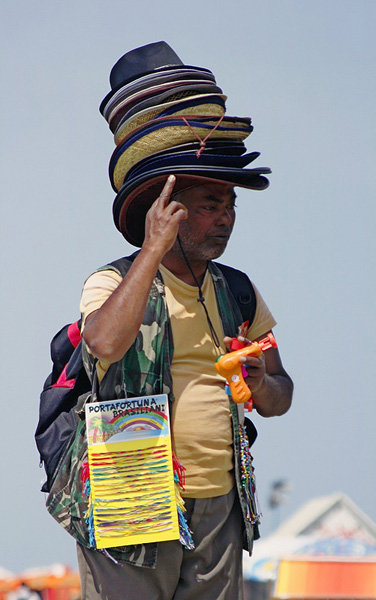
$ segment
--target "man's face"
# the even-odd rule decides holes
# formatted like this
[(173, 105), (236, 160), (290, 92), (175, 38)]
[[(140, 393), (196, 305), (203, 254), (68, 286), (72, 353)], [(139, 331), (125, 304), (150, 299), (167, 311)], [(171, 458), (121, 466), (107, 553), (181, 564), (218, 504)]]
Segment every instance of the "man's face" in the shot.
[(228, 184), (208, 183), (209, 184), (198, 185), (177, 194), (176, 199), (184, 204), (188, 209), (188, 219), (181, 222), (179, 232), (180, 239), (187, 257), (192, 261), (208, 261), (220, 257), (225, 249), (233, 229), (235, 218), (235, 202), (236, 196), (233, 186)]

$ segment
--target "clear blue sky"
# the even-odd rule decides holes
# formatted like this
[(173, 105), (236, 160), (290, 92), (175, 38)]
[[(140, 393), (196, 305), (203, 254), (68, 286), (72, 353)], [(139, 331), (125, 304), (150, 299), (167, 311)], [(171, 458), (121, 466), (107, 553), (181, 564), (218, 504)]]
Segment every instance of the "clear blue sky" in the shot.
[(224, 261), (247, 271), (260, 289), (278, 322), (275, 332), (285, 365), (296, 384), (294, 405), (288, 416), (267, 420), (254, 416), (259, 433), (254, 452), (259, 494), (264, 515), (262, 534), (270, 533), (274, 517), (268, 507), (270, 484), (283, 477), (294, 485), (287, 504), (280, 511), (284, 519), (310, 498), (338, 491), (346, 492), (370, 517), (376, 520), (375, 439), (376, 404), (374, 387), (375, 359), (375, 207), (376, 3), (372, 0), (297, 0), (191, 1), (189, 6), (167, 0), (162, 3), (89, 0), (57, 2), (53, 0), (2, 0), (0, 8), (1, 130), (0, 185), (2, 284), (1, 305), (2, 434), (0, 438), (2, 472), (0, 566), (16, 572), (32, 566), (63, 562), (75, 565), (75, 544), (45, 511), (43, 495), (39, 491), (42, 475), (33, 438), (41, 386), (50, 369), (49, 340), (59, 328), (77, 317), (82, 282), (95, 268), (131, 251), (113, 225), (111, 211), (113, 195), (106, 172), (114, 141), (97, 107), (109, 88), (108, 77), (111, 66), (125, 51), (152, 41), (167, 40), (186, 63), (211, 68), (228, 96), (228, 114), (252, 117), (255, 130), (247, 141), (247, 149), (262, 151), (256, 164), (272, 167), (271, 187), (262, 193), (239, 190), (238, 221)]

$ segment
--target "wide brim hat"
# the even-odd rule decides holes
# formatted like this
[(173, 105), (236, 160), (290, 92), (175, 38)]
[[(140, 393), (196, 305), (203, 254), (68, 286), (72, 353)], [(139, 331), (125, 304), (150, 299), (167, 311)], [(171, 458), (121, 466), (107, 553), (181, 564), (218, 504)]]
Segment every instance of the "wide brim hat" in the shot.
[(249, 164), (258, 156), (257, 152), (246, 154), (244, 141), (253, 130), (250, 117), (230, 117), (226, 115), (226, 96), (218, 85), (212, 72), (208, 69), (184, 64), (178, 56), (166, 42), (157, 42), (135, 49), (122, 56), (112, 69), (110, 76), (111, 90), (101, 103), (100, 110), (113, 133), (116, 147), (110, 159), (109, 174), (112, 187), (117, 194), (113, 206), (113, 215), (116, 227), (132, 245), (141, 246), (143, 242), (146, 214), (152, 204), (160, 194), (169, 175), (173, 174), (176, 178), (174, 193), (196, 185), (213, 182), (257, 190), (264, 190), (270, 184), (266, 176), (271, 172), (269, 168), (249, 168)]
[(209, 83), (196, 80), (194, 83), (190, 82), (177, 82), (171, 87), (158, 88), (149, 94), (152, 90), (148, 90), (140, 95), (129, 97), (124, 103), (117, 105), (111, 113), (108, 119), (110, 130), (114, 133), (121, 122), (132, 114), (135, 109), (146, 106), (152, 106), (156, 104), (183, 99), (187, 99), (193, 95), (218, 94), (222, 95), (222, 89)]
[(100, 111), (103, 116), (107, 106), (113, 97), (120, 89), (136, 80), (154, 73), (159, 74), (163, 72), (184, 70), (188, 69), (212, 75), (209, 69), (187, 65), (185, 65), (171, 47), (165, 41), (160, 41), (137, 48), (125, 54), (116, 62), (111, 71), (110, 78), (111, 91), (105, 97), (100, 105)]
[(135, 129), (157, 118), (167, 117), (172, 115), (207, 116), (224, 116), (226, 108), (224, 102), (228, 99), (224, 94), (203, 92), (200, 89), (199, 93), (191, 94), (188, 96), (177, 97), (176, 93), (158, 96), (140, 103), (135, 107), (127, 112), (119, 121), (114, 132), (114, 140), (116, 145), (119, 145), (125, 138), (130, 133)]
[(172, 149), (176, 146), (185, 142), (193, 142), (198, 139), (202, 140), (209, 136), (211, 140), (215, 139), (243, 141), (249, 136), (253, 129), (250, 118), (233, 117), (227, 116), (220, 119), (216, 117), (194, 117), (186, 119), (172, 116), (160, 119), (156, 119), (133, 131), (114, 151), (109, 164), (109, 174), (111, 183), (115, 191), (119, 191), (130, 169), (140, 161), (153, 153), (168, 149)]
[[(135, 105), (145, 99), (152, 98), (157, 95), (172, 90), (181, 93), (186, 90), (197, 90), (200, 86), (204, 86), (208, 90), (218, 90), (214, 77), (206, 77), (199, 73), (188, 72), (186, 70), (178, 72), (176, 71), (171, 72), (168, 77), (153, 74), (139, 80), (134, 83), (124, 86), (113, 96), (104, 109), (103, 115), (108, 122), (112, 130), (115, 115), (124, 114), (128, 111), (130, 106)], [(219, 89), (220, 93), (223, 91)]]
[(241, 156), (237, 155), (231, 156), (227, 155), (203, 153), (199, 158), (196, 150), (183, 152), (172, 152), (149, 158), (132, 169), (114, 201), (113, 208), (113, 216), (116, 227), (130, 244), (141, 248), (144, 239), (146, 215), (152, 204), (160, 194), (170, 173), (176, 176), (176, 181), (173, 192), (174, 193), (199, 184), (220, 183), (255, 190), (264, 190), (269, 186), (269, 180), (264, 176), (272, 172), (266, 167), (248, 169), (244, 167), (258, 157), (259, 153), (255, 152)]

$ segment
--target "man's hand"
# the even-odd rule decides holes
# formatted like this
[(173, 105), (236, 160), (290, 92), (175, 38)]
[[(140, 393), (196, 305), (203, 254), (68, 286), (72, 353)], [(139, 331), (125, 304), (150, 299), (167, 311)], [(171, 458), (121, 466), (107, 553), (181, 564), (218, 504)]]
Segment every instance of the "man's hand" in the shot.
[[(283, 367), (278, 348), (270, 348), (261, 354), (260, 357), (240, 357), (239, 361), (246, 367), (248, 374), (245, 380), (251, 391), (254, 406), (258, 413), (265, 417), (277, 416), (286, 413), (291, 405), (293, 389), (293, 384), (291, 379)], [(231, 350), (231, 338), (225, 337), (224, 342), (228, 350)], [(251, 342), (243, 337), (239, 336), (238, 340), (248, 346)], [(267, 334), (261, 335), (255, 341), (265, 338)]]
[(266, 373), (265, 356), (263, 352), (259, 357), (240, 357), (239, 362), (247, 369), (248, 375), (245, 380), (253, 395), (259, 391), (263, 385)]
[[(258, 391), (263, 384), (266, 372), (265, 356), (263, 352), (259, 357), (249, 356), (239, 357), (239, 363), (247, 369), (248, 374), (245, 380), (252, 393), (252, 395)], [(252, 342), (242, 336), (238, 336), (238, 340), (246, 346), (252, 345)], [(225, 336), (224, 341), (227, 350), (231, 351), (231, 344), (232, 338)]]
[(145, 238), (143, 248), (150, 248), (159, 255), (161, 259), (171, 249), (175, 242), (179, 229), (180, 222), (188, 218), (188, 209), (182, 204), (174, 200), (170, 201), (171, 196), (176, 180), (175, 175), (170, 175), (168, 178), (160, 195), (152, 205), (147, 214), (145, 225)]
[(98, 310), (87, 316), (83, 333), (83, 337), (93, 354), (102, 361), (110, 364), (121, 359), (134, 341), (140, 329), (153, 279), (164, 256), (173, 245), (177, 236), (180, 222), (188, 217), (188, 211), (183, 205), (175, 201), (169, 202), (176, 180), (175, 176), (170, 175), (160, 195), (155, 201), (147, 213), (145, 228), (145, 240), (139, 254), (133, 262), (127, 274), (119, 285)]

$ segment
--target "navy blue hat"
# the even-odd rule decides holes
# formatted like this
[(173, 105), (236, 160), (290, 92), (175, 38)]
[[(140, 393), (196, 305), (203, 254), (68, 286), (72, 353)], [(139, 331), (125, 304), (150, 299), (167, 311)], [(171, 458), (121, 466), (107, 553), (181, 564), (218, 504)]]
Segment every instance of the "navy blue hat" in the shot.
[[(196, 117), (189, 120), (172, 116), (150, 121), (133, 132), (120, 144), (116, 148), (110, 160), (109, 171), (111, 183), (115, 191), (119, 191), (127, 176), (128, 171), (140, 161), (157, 152), (169, 148), (173, 151), (174, 147), (179, 144), (207, 137), (213, 139), (241, 141), (250, 135), (253, 129), (249, 118), (229, 117)], [(218, 161), (218, 168), (222, 163)], [(205, 148), (207, 143), (203, 142)]]
[(120, 58), (111, 71), (110, 79), (111, 89), (100, 105), (100, 110), (115, 135), (116, 148), (110, 160), (110, 180), (117, 194), (113, 206), (113, 214), (115, 225), (129, 243), (139, 247), (143, 243), (146, 213), (159, 195), (170, 173), (176, 176), (174, 193), (199, 184), (218, 183), (258, 190), (264, 190), (270, 183), (265, 175), (271, 173), (269, 168), (248, 168), (249, 163), (257, 157), (258, 153), (245, 154), (244, 141), (252, 131), (251, 118), (226, 117), (225, 108), (226, 97), (217, 85), (213, 73), (207, 69), (185, 65), (178, 56), (166, 42), (161, 41), (134, 49)]
[(193, 150), (194, 144), (189, 144), (190, 150), (184, 152), (174, 149), (148, 158), (133, 167), (116, 197), (113, 206), (113, 216), (116, 227), (130, 244), (141, 247), (144, 239), (146, 213), (159, 195), (169, 175), (173, 173), (176, 177), (174, 193), (196, 184), (219, 183), (242, 187), (255, 190), (265, 190), (268, 186), (270, 181), (264, 176), (271, 172), (269, 168), (263, 167), (250, 169), (244, 168), (259, 156), (258, 151), (240, 156), (207, 152), (198, 157), (197, 152), (199, 145)]
[[(111, 91), (105, 97), (100, 106), (100, 112), (103, 114), (105, 107), (114, 94), (122, 87), (136, 79), (154, 72), (165, 70), (187, 68), (171, 47), (164, 41), (149, 44), (135, 49), (125, 54), (116, 62), (111, 71), (110, 78)], [(211, 73), (208, 69), (196, 67), (188, 67), (202, 72)]]

